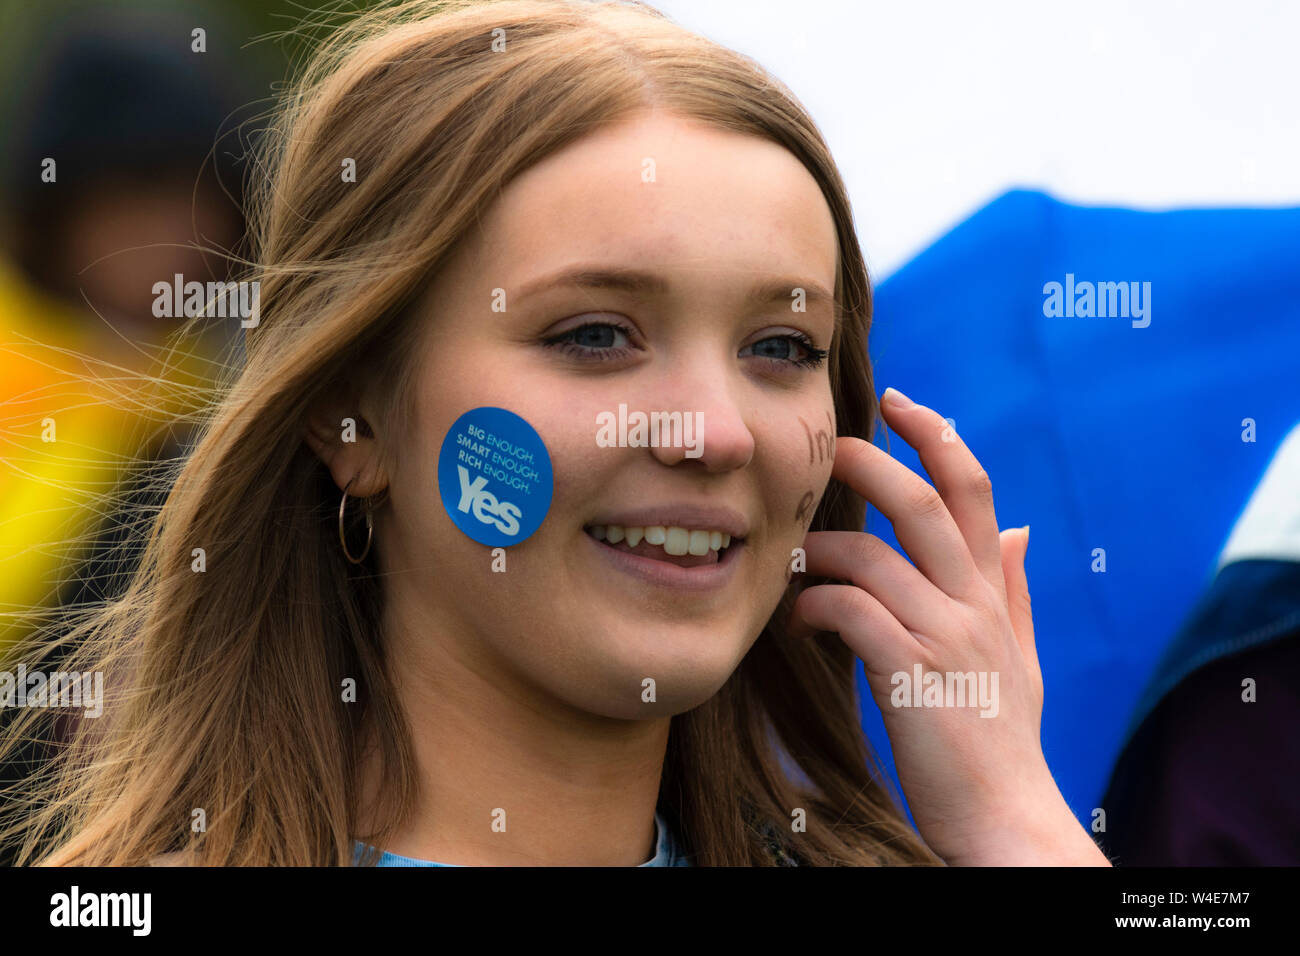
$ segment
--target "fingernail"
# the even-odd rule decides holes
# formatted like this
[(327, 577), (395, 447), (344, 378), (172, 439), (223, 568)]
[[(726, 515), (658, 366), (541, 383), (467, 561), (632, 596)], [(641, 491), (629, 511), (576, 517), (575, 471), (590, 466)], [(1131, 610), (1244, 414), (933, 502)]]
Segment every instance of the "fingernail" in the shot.
[(887, 401), (891, 401), (897, 408), (909, 408), (916, 404), (902, 393), (893, 387), (888, 387), (882, 395), (882, 402)]
[(1026, 525), (1023, 529), (1025, 533), (1026, 543), (1026, 551), (1027, 551), (1029, 540), (1030, 526)]

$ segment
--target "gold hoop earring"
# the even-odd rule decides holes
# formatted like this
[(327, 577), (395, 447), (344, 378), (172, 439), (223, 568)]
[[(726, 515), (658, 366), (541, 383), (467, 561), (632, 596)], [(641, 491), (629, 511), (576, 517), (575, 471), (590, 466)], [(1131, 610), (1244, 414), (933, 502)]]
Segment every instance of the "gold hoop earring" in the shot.
[(363, 499), (365, 503), (365, 514), (367, 529), (367, 540), (361, 557), (353, 558), (349, 551), (344, 534), (344, 517), (346, 502), (348, 498), (348, 490), (356, 479), (355, 477), (348, 482), (344, 490), (340, 504), (338, 519), (339, 536), (343, 551), (348, 561), (354, 565), (362, 563), (368, 554), (370, 549), (373, 537), (373, 523), (371, 502), (369, 498)]

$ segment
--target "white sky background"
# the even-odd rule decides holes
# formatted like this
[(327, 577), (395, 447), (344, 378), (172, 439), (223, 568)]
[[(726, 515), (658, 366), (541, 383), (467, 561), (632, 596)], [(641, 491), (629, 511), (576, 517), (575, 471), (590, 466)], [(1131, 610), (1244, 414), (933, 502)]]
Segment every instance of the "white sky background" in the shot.
[(986, 202), (1013, 185), (1037, 188), (1074, 203), (1145, 208), (1300, 205), (1300, 3), (1260, 0), (1227, 3), (1204, 0), (919, 2), (900, 0), (649, 0), (675, 21), (756, 59), (793, 90), (822, 129), (849, 187), (860, 235), (874, 281), (884, 278)]

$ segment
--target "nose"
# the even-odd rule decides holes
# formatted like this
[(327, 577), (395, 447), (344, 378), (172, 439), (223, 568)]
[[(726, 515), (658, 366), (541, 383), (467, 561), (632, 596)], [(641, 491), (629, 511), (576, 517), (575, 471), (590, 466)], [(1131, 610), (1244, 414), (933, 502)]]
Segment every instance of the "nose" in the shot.
[(649, 448), (655, 459), (669, 467), (691, 462), (711, 473), (744, 468), (752, 459), (756, 443), (747, 418), (748, 409), (737, 394), (737, 384), (721, 362), (700, 358), (686, 362), (679, 362), (650, 397), (658, 403), (649, 407), (681, 413), (683, 443), (671, 444), (661, 434), (661, 441)]

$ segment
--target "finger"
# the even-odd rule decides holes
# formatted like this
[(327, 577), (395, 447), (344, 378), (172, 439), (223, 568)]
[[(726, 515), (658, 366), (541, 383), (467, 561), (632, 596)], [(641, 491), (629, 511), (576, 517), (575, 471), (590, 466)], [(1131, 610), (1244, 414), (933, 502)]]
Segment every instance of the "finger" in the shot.
[(872, 596), (860, 588), (850, 585), (816, 585), (801, 592), (795, 603), (792, 617), (812, 629), (837, 633), (863, 662), (869, 673), (888, 674), (897, 671), (905, 662), (917, 660), (922, 650), (914, 637)]
[(890, 521), (900, 544), (921, 572), (942, 591), (955, 599), (974, 598), (982, 585), (979, 571), (962, 534), (936, 489), (914, 472), (882, 450), (858, 438), (845, 436), (838, 438), (831, 476), (846, 484), (878, 508)]
[(1037, 670), (1038, 664), (1031, 609), (1031, 603), (1025, 567), (1025, 560), (1028, 543), (1028, 527), (1021, 529), (1009, 529), (1000, 533), (1001, 560), (1008, 596), (1008, 607), (1013, 628), (1025, 659)]
[(946, 419), (930, 408), (914, 403), (891, 387), (882, 398), (881, 407), (887, 423), (900, 437), (916, 450), (923, 466), (943, 500), (956, 524), (979, 571), (1005, 600), (1006, 593), (1001, 564), (998, 528), (989, 476)]
[(810, 532), (805, 538), (806, 572), (811, 575), (848, 581), (874, 596), (888, 612), (908, 630), (922, 634), (942, 634), (945, 620), (939, 613), (952, 600), (885, 541), (869, 533), (849, 531)]

